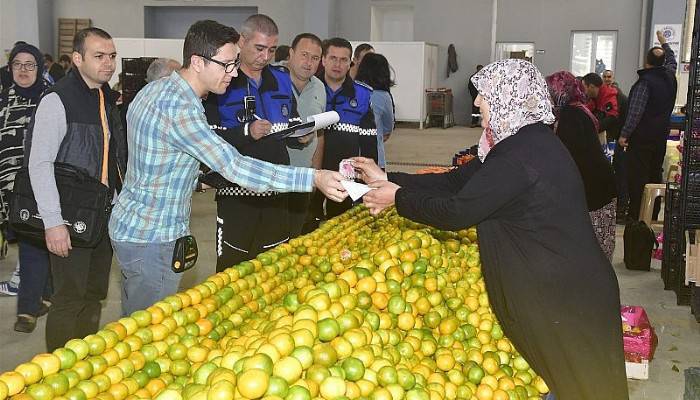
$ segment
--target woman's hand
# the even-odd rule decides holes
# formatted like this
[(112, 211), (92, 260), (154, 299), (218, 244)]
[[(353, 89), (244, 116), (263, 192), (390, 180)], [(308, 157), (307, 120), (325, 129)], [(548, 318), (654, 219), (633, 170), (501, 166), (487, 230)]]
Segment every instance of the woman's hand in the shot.
[(369, 186), (374, 189), (364, 195), (363, 199), (363, 203), (369, 208), (372, 215), (377, 215), (387, 208), (391, 206), (395, 203), (395, 195), (400, 186), (386, 180), (377, 180), (369, 184)]
[(377, 181), (388, 181), (387, 174), (371, 159), (363, 157), (353, 157), (351, 158), (354, 168), (360, 173), (359, 176), (365, 183), (371, 183)]

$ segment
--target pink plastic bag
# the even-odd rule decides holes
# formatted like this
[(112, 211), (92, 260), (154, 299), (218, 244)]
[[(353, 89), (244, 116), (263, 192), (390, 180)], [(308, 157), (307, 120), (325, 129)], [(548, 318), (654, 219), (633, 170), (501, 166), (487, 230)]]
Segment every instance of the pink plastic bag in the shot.
[(633, 362), (640, 362), (642, 359), (647, 360), (651, 360), (657, 343), (657, 338), (649, 321), (645, 310), (640, 306), (621, 306), (621, 312), (625, 360)]

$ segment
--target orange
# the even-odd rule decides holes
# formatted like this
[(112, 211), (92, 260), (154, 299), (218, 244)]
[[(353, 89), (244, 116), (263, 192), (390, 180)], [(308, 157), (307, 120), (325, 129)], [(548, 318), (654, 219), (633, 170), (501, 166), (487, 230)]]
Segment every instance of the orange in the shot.
[(24, 378), (20, 373), (13, 371), (8, 371), (10, 372), (5, 372), (0, 375), (0, 380), (7, 388), (7, 396), (13, 396), (23, 390), (25, 386), (25, 382)]
[(205, 336), (214, 328), (213, 324), (210, 320), (203, 318), (198, 319), (195, 323), (199, 328), (200, 336)]
[(241, 395), (249, 399), (256, 399), (263, 396), (269, 385), (269, 376), (265, 371), (258, 369), (251, 369), (241, 373), (237, 378), (237, 388)]
[(54, 373), (58, 372), (61, 368), (61, 362), (60, 358), (53, 354), (49, 353), (43, 353), (37, 355), (33, 358), (32, 358), (31, 362), (38, 364), (42, 370), (43, 376), (47, 376)]
[(15, 372), (18, 372), (24, 378), (24, 382), (26, 385), (30, 385), (39, 381), (43, 376), (42, 368), (38, 364), (31, 362), (18, 365), (15, 369)]

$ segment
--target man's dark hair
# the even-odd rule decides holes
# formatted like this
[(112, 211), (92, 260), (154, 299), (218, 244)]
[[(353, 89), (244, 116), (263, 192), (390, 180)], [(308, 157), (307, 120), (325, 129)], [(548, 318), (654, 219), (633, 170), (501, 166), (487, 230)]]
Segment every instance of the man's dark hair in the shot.
[(45, 52), (44, 57), (45, 61), (52, 62), (54, 61), (53, 57), (50, 54), (46, 53)]
[(76, 33), (73, 40), (73, 52), (78, 52), (81, 56), (85, 57), (85, 41), (88, 36), (93, 35), (97, 36), (104, 39), (112, 39), (111, 35), (105, 31), (99, 28), (95, 27), (90, 27), (81, 30)]
[(395, 85), (391, 77), (391, 68), (388, 61), (384, 55), (376, 53), (370, 53), (365, 55), (359, 65), (355, 79), (355, 80), (363, 82), (370, 86), (376, 90), (380, 90), (389, 91), (391, 87)]
[(308, 39), (323, 48), (323, 44), (320, 38), (316, 35), (312, 33), (301, 33), (296, 36), (292, 42), (291, 47), (291, 48), (295, 49), (299, 42), (303, 39)]
[(659, 67), (664, 65), (665, 57), (665, 50), (661, 47), (655, 46), (650, 49), (647, 53), (646, 58), (646, 63), (654, 67)]
[(361, 53), (370, 50), (374, 50), (373, 46), (367, 43), (362, 43), (356, 47), (354, 51), (353, 56), (354, 60), (359, 58)]
[[(190, 26), (186, 35), (183, 47), (183, 68), (189, 68), (192, 56), (195, 55), (211, 58), (215, 56), (220, 48), (228, 43), (237, 43), (240, 37), (238, 33), (234, 28), (224, 25), (212, 20), (202, 20), (196, 22)], [(209, 61), (205, 59), (205, 64)]]
[(71, 63), (71, 60), (69, 56), (65, 54), (64, 54), (60, 56), (59, 61), (60, 62), (66, 62)]
[(289, 56), (289, 51), (290, 47), (286, 45), (281, 45), (276, 48), (274, 62), (279, 62), (283, 61), (288, 60)]
[(583, 76), (582, 80), (583, 80), (584, 84), (591, 85), (593, 85), (597, 87), (601, 87), (603, 85), (603, 81), (601, 77), (597, 74), (592, 72)]
[(343, 38), (336, 37), (334, 38), (328, 39), (323, 42), (323, 46), (322, 48), (324, 57), (327, 54), (329, 47), (334, 47), (347, 48), (352, 55), (352, 46), (349, 41)]

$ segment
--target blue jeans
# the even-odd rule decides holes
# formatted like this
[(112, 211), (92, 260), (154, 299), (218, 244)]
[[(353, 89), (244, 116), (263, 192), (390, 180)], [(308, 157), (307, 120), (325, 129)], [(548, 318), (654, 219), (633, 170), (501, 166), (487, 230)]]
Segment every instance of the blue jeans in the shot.
[(174, 249), (175, 241), (159, 243), (140, 243), (112, 241), (115, 256), (121, 268), (122, 280), (122, 315), (127, 316), (135, 311), (145, 309), (165, 297), (176, 293), (178, 289), (181, 275), (173, 272), (170, 267)]

